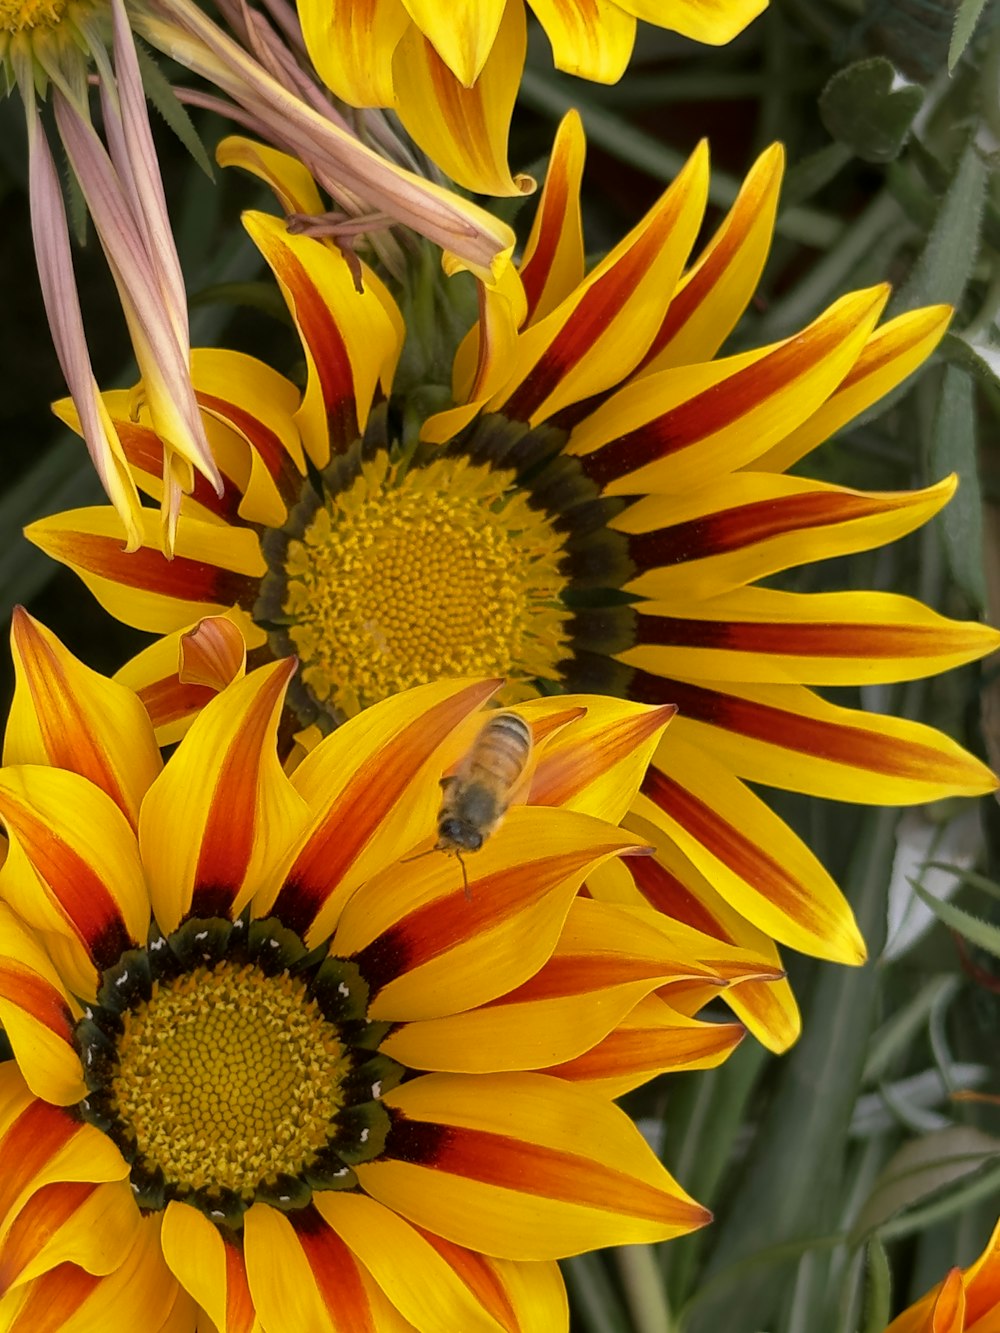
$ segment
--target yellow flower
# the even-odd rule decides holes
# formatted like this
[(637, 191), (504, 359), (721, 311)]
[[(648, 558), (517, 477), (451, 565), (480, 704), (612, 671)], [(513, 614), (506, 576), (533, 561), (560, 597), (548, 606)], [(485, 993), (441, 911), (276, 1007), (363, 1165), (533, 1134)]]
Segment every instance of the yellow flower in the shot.
[[(579, 690), (680, 708), (627, 815), (627, 825), (655, 845), (657, 855), (601, 870), (590, 883), (595, 897), (656, 907), (709, 933), (778, 958), (774, 941), (826, 959), (857, 964), (865, 952), (850, 909), (823, 866), (746, 782), (843, 800), (900, 805), (995, 788), (990, 771), (929, 726), (830, 703), (811, 687), (887, 682), (934, 674), (995, 649), (999, 636), (982, 625), (951, 622), (905, 596), (860, 590), (806, 595), (753, 584), (790, 566), (876, 547), (914, 530), (940, 509), (955, 488), (953, 477), (919, 492), (867, 493), (786, 474), (786, 468), (905, 378), (934, 348), (950, 316), (943, 306), (910, 312), (879, 326), (886, 288), (846, 295), (801, 332), (767, 348), (715, 357), (751, 297), (767, 253), (781, 172), (781, 150), (767, 150), (704, 252), (685, 269), (705, 209), (708, 163), (701, 147), (657, 205), (593, 271), (585, 275), (577, 195), (584, 143), (575, 116), (564, 124), (520, 271), (482, 296), (482, 317), (455, 357), (453, 408), (426, 417), (419, 394), (393, 394), (404, 322), (382, 283), (366, 269), (361, 293), (345, 260), (329, 243), (290, 234), (277, 218), (250, 213), (246, 225), (276, 274), (301, 334), (309, 374), (304, 394), (259, 361), (222, 350), (195, 352), (193, 378), (226, 483), (221, 499), (201, 483), (182, 510), (173, 562), (158, 552), (152, 515), (139, 551), (125, 554), (115, 513), (99, 507), (60, 514), (31, 525), (30, 539), (78, 572), (106, 608), (125, 622), (167, 636), (123, 670), (168, 741), (204, 695), (177, 677), (177, 635), (202, 615), (226, 612), (243, 627), (255, 662), (297, 653), (303, 668), (288, 696), (306, 742), (398, 689), (456, 674), (506, 676), (505, 702)], [(738, 1015), (775, 1050), (795, 1040), (799, 1018), (788, 986), (750, 982), (726, 993)], [(157, 495), (162, 447), (148, 424), (129, 419), (130, 394), (105, 395), (138, 485)], [(290, 197), (308, 204), (308, 178), (279, 154), (237, 140), (224, 156), (257, 170)]]
[[(512, 178), (506, 161), (509, 126), (525, 60), (527, 24), (524, 0), (460, 0), (443, 6), (435, 0), (297, 0), (305, 43), (316, 69), (336, 95), (356, 107), (393, 107), (413, 139), (459, 184), (476, 191), (506, 196), (533, 187), (531, 178)], [(603, 83), (617, 83), (628, 65), (639, 19), (713, 46), (729, 42), (766, 8), (767, 0), (567, 0), (528, 0), (528, 5), (547, 34), (557, 69)]]
[(207, 1316), (221, 1333), (415, 1329), (422, 1333), (558, 1333), (568, 1321), (556, 1259), (592, 1246), (670, 1239), (710, 1220), (670, 1177), (612, 1097), (665, 1069), (718, 1065), (740, 1040), (742, 1028), (690, 1018), (692, 989), (714, 996), (730, 981), (775, 974), (765, 961), (658, 916), (578, 897), (583, 880), (611, 858), (645, 849), (602, 816), (633, 793), (670, 712), (597, 699), (536, 716), (531, 792), (468, 863), (469, 897), (453, 858), (420, 854), (433, 840), (440, 779), (474, 738), (497, 680), (435, 683), (382, 702), (320, 743), (288, 779), (275, 744), (293, 661), (277, 661), (242, 675), (230, 623), (206, 622), (187, 645), (184, 672), (220, 689), (164, 765), (145, 708), (132, 691), (85, 668), (50, 633), (19, 611), (13, 637), (17, 681), (0, 772), (0, 815), (10, 846), (0, 877), (0, 1017), (15, 1058), (0, 1066), (0, 1324), (7, 1330), (126, 1328), (194, 1333)]
[(885, 1333), (996, 1333), (1000, 1328), (1000, 1223), (998, 1223), (982, 1255), (967, 1269), (952, 1268), (941, 1283), (891, 1323)]

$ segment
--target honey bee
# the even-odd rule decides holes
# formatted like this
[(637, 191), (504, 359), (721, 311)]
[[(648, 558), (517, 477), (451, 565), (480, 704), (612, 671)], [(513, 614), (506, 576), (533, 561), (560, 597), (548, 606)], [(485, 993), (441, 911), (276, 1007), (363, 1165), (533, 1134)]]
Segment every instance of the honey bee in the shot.
[(502, 712), (492, 715), (482, 728), (454, 774), (441, 779), (443, 798), (437, 821), (438, 839), (433, 849), (455, 855), (461, 865), (466, 898), (471, 898), (463, 853), (478, 851), (498, 826), (509, 805), (511, 795), (526, 769), (532, 752), (532, 733), (526, 722), (514, 712)]

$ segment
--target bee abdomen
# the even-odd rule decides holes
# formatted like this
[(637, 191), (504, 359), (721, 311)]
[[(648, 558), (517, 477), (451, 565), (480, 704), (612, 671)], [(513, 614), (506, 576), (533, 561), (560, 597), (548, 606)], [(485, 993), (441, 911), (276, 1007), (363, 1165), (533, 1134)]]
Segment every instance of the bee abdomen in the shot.
[(531, 730), (521, 717), (513, 713), (500, 713), (491, 718), (484, 728), (475, 749), (476, 766), (480, 766), (502, 781), (508, 787), (513, 786), (526, 767), (532, 747)]

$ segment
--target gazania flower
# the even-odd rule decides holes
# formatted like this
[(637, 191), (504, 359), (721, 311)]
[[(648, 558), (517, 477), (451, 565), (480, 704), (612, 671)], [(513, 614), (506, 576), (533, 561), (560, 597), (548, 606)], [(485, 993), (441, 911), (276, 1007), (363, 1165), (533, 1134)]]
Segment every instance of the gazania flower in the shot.
[[(164, 767), (144, 707), (132, 692), (86, 668), (22, 612), (13, 630), (17, 681), (0, 776), (0, 817), (11, 846), (0, 876), (0, 1015), (15, 1058), (0, 1067), (0, 1323), (12, 1331), (119, 1327), (192, 1333), (208, 1317), (221, 1333), (346, 1329), (558, 1333), (568, 1322), (555, 1258), (593, 1246), (665, 1239), (705, 1224), (709, 1214), (681, 1191), (610, 1097), (665, 1068), (717, 1065), (740, 1039), (740, 1026), (693, 1020), (667, 1001), (772, 971), (758, 958), (645, 912), (578, 898), (582, 880), (608, 859), (637, 849), (635, 837), (599, 816), (625, 805), (671, 712), (597, 700), (540, 719), (529, 806), (519, 805), (467, 865), (469, 897), (451, 857), (413, 854), (432, 843), (439, 779), (474, 737), (497, 681), (432, 684), (384, 702), (322, 742), (288, 779), (277, 760), (276, 731), (293, 661), (270, 663), (227, 686), (210, 702)], [(188, 670), (209, 685), (223, 654), (199, 630)]]
[[(953, 493), (953, 478), (917, 492), (866, 493), (785, 474), (785, 468), (906, 377), (933, 349), (949, 318), (944, 307), (913, 311), (879, 326), (884, 287), (845, 296), (800, 333), (772, 346), (717, 359), (715, 353), (751, 296), (767, 250), (782, 163), (778, 148), (763, 155), (714, 238), (685, 270), (706, 202), (707, 158), (700, 148), (662, 200), (591, 273), (584, 275), (577, 195), (584, 143), (575, 117), (564, 125), (518, 277), (483, 297), (482, 318), (455, 359), (454, 408), (414, 422), (414, 398), (397, 402), (391, 388), (404, 332), (397, 308), (373, 273), (358, 294), (342, 257), (322, 241), (290, 235), (278, 218), (252, 213), (245, 224), (275, 271), (301, 334), (309, 373), (304, 393), (254, 359), (219, 351), (195, 353), (194, 381), (227, 485), (220, 499), (202, 485), (182, 510), (174, 561), (158, 553), (151, 526), (136, 554), (122, 553), (118, 518), (100, 507), (59, 514), (31, 526), (29, 538), (79, 573), (106, 608), (130, 624), (167, 636), (123, 671), (169, 740), (203, 696), (177, 678), (177, 633), (201, 615), (225, 611), (243, 626), (255, 661), (297, 653), (303, 667), (288, 696), (303, 743), (397, 690), (446, 675), (492, 672), (509, 680), (503, 701), (579, 690), (680, 708), (627, 816), (657, 853), (595, 874), (590, 889), (601, 898), (652, 905), (720, 937), (777, 957), (773, 941), (845, 964), (861, 961), (864, 948), (848, 906), (822, 865), (745, 781), (843, 800), (899, 805), (994, 788), (993, 775), (952, 741), (927, 726), (829, 703), (811, 687), (892, 681), (936, 673), (995, 648), (994, 630), (947, 620), (905, 596), (877, 592), (793, 593), (753, 584), (789, 566), (885, 544), (927, 521)], [(798, 1019), (788, 986), (751, 983), (726, 992), (738, 1015), (775, 1049), (794, 1040)], [(161, 448), (154, 431), (127, 418), (124, 393), (104, 398), (139, 486), (157, 495)], [(225, 151), (308, 206), (308, 182), (277, 154), (237, 141)]]
[[(448, 5), (377, 0), (363, 6), (346, 0), (297, 0), (303, 35), (312, 62), (336, 95), (355, 107), (393, 107), (415, 141), (458, 183), (476, 191), (504, 195), (533, 187), (529, 178), (512, 178), (506, 160), (510, 121), (526, 58), (526, 8), (523, 0), (465, 0)], [(528, 0), (528, 5), (547, 34), (557, 69), (605, 84), (617, 83), (631, 58), (639, 19), (715, 46), (729, 42), (765, 9), (768, 0), (606, 0), (598, 5), (580, 0), (555, 5), (548, 0)]]
[(885, 1333), (996, 1333), (1000, 1328), (1000, 1223), (998, 1223), (983, 1253), (968, 1269), (952, 1268), (941, 1283), (891, 1323)]

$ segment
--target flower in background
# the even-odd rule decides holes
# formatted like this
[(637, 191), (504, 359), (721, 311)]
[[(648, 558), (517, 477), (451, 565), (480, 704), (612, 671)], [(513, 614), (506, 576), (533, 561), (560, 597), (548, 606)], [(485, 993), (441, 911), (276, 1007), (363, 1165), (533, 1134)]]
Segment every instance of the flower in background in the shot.
[[(75, 281), (62, 188), (40, 116), (39, 97), (50, 99), (58, 132), (112, 272), (142, 379), (142, 397), (132, 404), (132, 415), (149, 421), (164, 445), (163, 545), (171, 550), (181, 493), (192, 491), (196, 471), (219, 491), (223, 486), (190, 385), (190, 340), (185, 287), (171, 231), (130, 21), (163, 49), (232, 95), (233, 106), (211, 97), (213, 108), (238, 117), (241, 104), (255, 113), (243, 121), (303, 157), (319, 179), (330, 183), (354, 212), (375, 208), (381, 221), (404, 221), (463, 258), (481, 277), (492, 278), (493, 264), (505, 261), (514, 240), (508, 228), (478, 209), (380, 156), (336, 121), (332, 107), (308, 103), (290, 74), (283, 84), (192, 4), (169, 0), (157, 17), (140, 7), (126, 12), (124, 0), (11, 0), (0, 8), (0, 64), (24, 101), (29, 143), (29, 193), (33, 236), (43, 300), (60, 364), (78, 413), (84, 438), (105, 490), (123, 521), (128, 548), (137, 546), (139, 497), (94, 379)], [(92, 122), (88, 78), (92, 68), (99, 86), (104, 140)]]
[[(512, 177), (506, 160), (509, 126), (525, 63), (527, 32), (525, 0), (458, 0), (457, 4), (441, 5), (432, 0), (380, 0), (361, 6), (351, 0), (297, 0), (304, 41), (317, 70), (336, 95), (355, 107), (392, 107), (414, 140), (459, 184), (476, 191), (506, 196), (534, 186), (530, 178)], [(557, 69), (608, 85), (620, 80), (632, 55), (638, 19), (715, 46), (729, 42), (766, 8), (767, 0), (670, 0), (669, 4), (641, 0), (608, 0), (598, 5), (585, 0), (556, 4), (548, 0), (528, 0), (528, 4), (546, 33)]]
[(891, 1323), (885, 1333), (996, 1333), (1000, 1326), (1000, 1223), (997, 1224), (982, 1255), (967, 1269), (952, 1268), (941, 1283)]
[[(944, 331), (950, 311), (934, 306), (878, 323), (888, 292), (882, 287), (845, 296), (801, 332), (771, 346), (720, 358), (715, 354), (751, 298), (768, 250), (781, 172), (781, 149), (768, 149), (752, 170), (731, 211), (695, 262), (684, 268), (704, 211), (709, 166), (702, 146), (646, 218), (587, 275), (577, 197), (585, 145), (576, 116), (564, 122), (520, 270), (481, 295), (481, 318), (455, 357), (453, 407), (412, 424), (413, 400), (392, 395), (405, 325), (385, 287), (367, 270), (360, 293), (342, 256), (327, 242), (290, 234), (277, 218), (251, 213), (245, 223), (276, 274), (301, 334), (309, 374), (304, 394), (258, 360), (221, 350), (196, 352), (192, 374), (226, 486), (221, 498), (202, 484), (182, 507), (175, 560), (160, 555), (150, 517), (140, 550), (124, 554), (116, 515), (100, 507), (58, 514), (27, 529), (35, 544), (76, 571), (113, 615), (165, 637), (120, 673), (146, 702), (164, 740), (174, 739), (202, 697), (177, 677), (177, 635), (200, 616), (225, 611), (242, 626), (255, 662), (297, 653), (303, 667), (288, 696), (304, 744), (399, 689), (451, 675), (505, 676), (504, 702), (578, 691), (679, 708), (625, 820), (657, 853), (600, 869), (587, 881), (594, 896), (628, 904), (651, 903), (668, 915), (779, 961), (774, 941), (838, 963), (860, 963), (865, 951), (849, 906), (822, 865), (747, 782), (841, 800), (901, 805), (993, 790), (996, 780), (981, 763), (929, 726), (827, 702), (813, 687), (889, 682), (936, 674), (997, 647), (993, 629), (948, 620), (909, 598), (882, 592), (793, 593), (753, 584), (791, 566), (880, 546), (924, 524), (953, 494), (953, 477), (919, 492), (867, 493), (786, 474), (786, 468), (895, 386), (926, 358)], [(788, 984), (746, 983), (725, 993), (738, 1015), (768, 1046), (783, 1050), (798, 1034), (798, 1014)], [(316, 191), (302, 166), (243, 140), (225, 144), (222, 159), (255, 169), (306, 213)], [(162, 448), (154, 432), (128, 420), (124, 392), (104, 397), (139, 486), (156, 496)]]
[(569, 1323), (556, 1258), (596, 1246), (670, 1239), (710, 1220), (670, 1177), (612, 1097), (665, 1069), (718, 1065), (743, 1035), (739, 1026), (688, 1018), (692, 988), (714, 995), (729, 981), (774, 973), (763, 960), (645, 911), (582, 899), (577, 890), (596, 866), (643, 848), (603, 816), (624, 808), (671, 713), (598, 699), (536, 719), (531, 805), (518, 805), (468, 864), (469, 898), (453, 858), (413, 853), (432, 841), (439, 779), (474, 737), (496, 680), (435, 683), (385, 701), (323, 741), (288, 779), (278, 760), (275, 735), (294, 662), (281, 660), (245, 674), (239, 633), (225, 621), (199, 626), (184, 646), (184, 672), (216, 693), (165, 765), (144, 708), (132, 691), (85, 668), (46, 630), (19, 611), (12, 633), (17, 681), (0, 772), (0, 816), (10, 847), (0, 878), (0, 1016), (15, 1059), (0, 1066), (0, 1274), (0, 1322), (9, 1329), (125, 1327), (193, 1333), (208, 1317), (220, 1331), (356, 1328), (557, 1333)]

